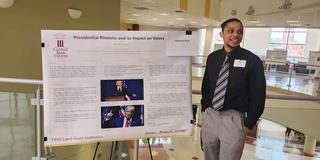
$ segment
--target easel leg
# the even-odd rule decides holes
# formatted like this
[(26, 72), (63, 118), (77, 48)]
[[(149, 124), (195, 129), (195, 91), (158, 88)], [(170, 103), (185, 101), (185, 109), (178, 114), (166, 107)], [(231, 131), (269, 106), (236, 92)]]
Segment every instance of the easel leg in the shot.
[(147, 138), (148, 145), (149, 149), (149, 152), (151, 160), (153, 160), (153, 158), (150, 144), (149, 140), (151, 139)]

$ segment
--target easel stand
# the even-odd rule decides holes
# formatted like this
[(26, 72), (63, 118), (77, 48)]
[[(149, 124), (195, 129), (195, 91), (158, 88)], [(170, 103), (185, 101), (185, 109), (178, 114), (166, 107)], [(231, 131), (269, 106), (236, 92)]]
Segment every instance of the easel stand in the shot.
[[(113, 148), (115, 148), (114, 152), (116, 153), (115, 155), (115, 159), (117, 160), (121, 160), (122, 146), (121, 142), (117, 141), (113, 142), (112, 143), (111, 150), (112, 150), (110, 155), (109, 160), (112, 160), (113, 156), (112, 152), (113, 150)], [(134, 143), (134, 160), (139, 160), (139, 140), (135, 140)], [(152, 152), (150, 143), (150, 139), (148, 137), (147, 140), (149, 151), (150, 156), (151, 160), (153, 160)]]
[(95, 152), (93, 158), (93, 160), (95, 160), (96, 155), (98, 148), (100, 144), (100, 142), (97, 142), (96, 149), (95, 147)]
[(153, 160), (152, 152), (150, 144), (150, 141), (149, 140), (151, 139), (147, 138), (148, 145), (149, 149), (149, 152), (151, 160)]

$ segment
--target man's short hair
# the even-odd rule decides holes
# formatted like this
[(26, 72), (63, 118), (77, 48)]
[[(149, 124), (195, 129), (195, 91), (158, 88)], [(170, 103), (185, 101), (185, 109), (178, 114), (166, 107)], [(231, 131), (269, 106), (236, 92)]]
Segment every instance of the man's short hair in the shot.
[(239, 22), (243, 27), (243, 23), (241, 22), (242, 21), (236, 18), (232, 18), (230, 19), (229, 19), (225, 21), (221, 24), (221, 27), (222, 31), (223, 31), (225, 27), (226, 27), (228, 23), (236, 21), (234, 22)]

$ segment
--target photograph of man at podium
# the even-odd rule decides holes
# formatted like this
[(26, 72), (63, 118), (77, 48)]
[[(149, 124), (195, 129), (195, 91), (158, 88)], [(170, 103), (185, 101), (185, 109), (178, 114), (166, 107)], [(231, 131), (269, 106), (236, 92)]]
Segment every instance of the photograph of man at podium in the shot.
[(129, 101), (131, 100), (130, 97), (130, 93), (128, 91), (127, 87), (123, 86), (123, 84), (122, 80), (116, 80), (115, 85), (114, 89), (113, 87), (112, 95), (115, 96), (120, 96), (122, 100), (124, 97), (124, 99)]
[(122, 106), (102, 107), (101, 110), (101, 128), (126, 128), (139, 126), (143, 126), (144, 122), (143, 124), (144, 110), (143, 105), (138, 105), (132, 106), (134, 105), (129, 105), (127, 106)]
[(143, 92), (143, 79), (128, 79), (122, 80), (116, 79), (118, 80), (101, 80), (101, 101), (126, 101), (139, 100), (143, 100), (144, 97)]

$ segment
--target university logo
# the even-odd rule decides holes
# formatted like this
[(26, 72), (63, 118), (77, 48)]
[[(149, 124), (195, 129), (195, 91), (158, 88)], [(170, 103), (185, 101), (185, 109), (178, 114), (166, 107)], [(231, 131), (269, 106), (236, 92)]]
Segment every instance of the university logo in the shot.
[(56, 42), (56, 47), (53, 48), (54, 53), (54, 57), (60, 59), (64, 59), (68, 57), (68, 48), (64, 46), (64, 40), (62, 39), (57, 39)]
[(64, 41), (62, 40), (57, 40), (57, 47), (64, 47)]

